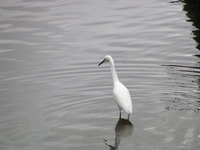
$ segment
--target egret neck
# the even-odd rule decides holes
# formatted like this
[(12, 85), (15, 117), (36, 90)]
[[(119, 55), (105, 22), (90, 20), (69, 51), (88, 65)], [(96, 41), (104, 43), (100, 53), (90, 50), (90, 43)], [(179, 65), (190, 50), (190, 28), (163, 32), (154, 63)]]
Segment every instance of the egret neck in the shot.
[(116, 84), (114, 83), (119, 81), (117, 73), (115, 68), (114, 61), (111, 57), (109, 60), (111, 65), (111, 69), (113, 80), (113, 84)]

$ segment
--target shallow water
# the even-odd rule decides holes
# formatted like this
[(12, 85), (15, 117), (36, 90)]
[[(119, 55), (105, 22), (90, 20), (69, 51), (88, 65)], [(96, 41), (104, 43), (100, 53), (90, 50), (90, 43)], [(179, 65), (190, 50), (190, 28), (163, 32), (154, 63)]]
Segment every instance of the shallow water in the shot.
[[(186, 16), (187, 12), (183, 11), (185, 4), (180, 2), (174, 3), (159, 0), (139, 1), (133, 0), (121, 1), (104, 0), (100, 1), (84, 0), (72, 0), (40, 1), (20, 0), (10, 1), (0, 1), (0, 71), (0, 149), (7, 150), (19, 150), (23, 149), (30, 150), (64, 150), (79, 149), (84, 150), (97, 149), (136, 149), (141, 150), (154, 149), (188, 149), (197, 150), (200, 146), (200, 133), (199, 129), (200, 121), (199, 113), (200, 107), (200, 82), (199, 73), (200, 69), (199, 62), (199, 53), (193, 33), (194, 25)], [(115, 61), (119, 78), (129, 89), (132, 97), (133, 105), (133, 114), (129, 122), (125, 120), (118, 120), (118, 109), (113, 99), (112, 92), (112, 81), (109, 64), (104, 64), (100, 67), (96, 67), (106, 54), (112, 55)], [(127, 117), (124, 112), (123, 118)]]

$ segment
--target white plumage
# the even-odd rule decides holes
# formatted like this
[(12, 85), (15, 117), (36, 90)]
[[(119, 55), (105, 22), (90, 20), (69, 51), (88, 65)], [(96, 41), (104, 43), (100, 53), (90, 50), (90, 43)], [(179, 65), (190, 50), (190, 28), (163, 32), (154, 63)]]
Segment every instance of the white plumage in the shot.
[(114, 87), (113, 88), (113, 93), (114, 97), (119, 109), (120, 113), (120, 119), (121, 117), (121, 110), (124, 110), (127, 114), (128, 112), (128, 117), (132, 112), (132, 103), (130, 94), (128, 89), (119, 81), (115, 67), (113, 59), (110, 55), (106, 55), (108, 56), (105, 56), (103, 60), (99, 65), (99, 67), (102, 63), (106, 62), (110, 62), (111, 66), (111, 70), (112, 74)]

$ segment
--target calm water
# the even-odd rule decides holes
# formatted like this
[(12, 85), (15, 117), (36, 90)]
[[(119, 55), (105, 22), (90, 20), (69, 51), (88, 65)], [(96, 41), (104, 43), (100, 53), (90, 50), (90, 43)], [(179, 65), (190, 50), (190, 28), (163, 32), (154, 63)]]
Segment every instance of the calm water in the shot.
[[(187, 16), (185, 4), (180, 2), (170, 3), (166, 0), (150, 0), (146, 1), (130, 0), (125, 1), (119, 0), (103, 0), (99, 1), (87, 0), (58, 0), (54, 1), (42, 0), (0, 0), (0, 117), (0, 150), (97, 150), (108, 149), (167, 150), (171, 149), (182, 150), (199, 150), (200, 144), (200, 74), (200, 62), (198, 46), (193, 30), (197, 31), (195, 25)], [(130, 120), (118, 120), (118, 109), (112, 96), (112, 81), (109, 64), (103, 64), (100, 68), (96, 65), (108, 54), (113, 55), (120, 80), (129, 88), (133, 103), (133, 115)], [(123, 117), (127, 117), (124, 112)]]

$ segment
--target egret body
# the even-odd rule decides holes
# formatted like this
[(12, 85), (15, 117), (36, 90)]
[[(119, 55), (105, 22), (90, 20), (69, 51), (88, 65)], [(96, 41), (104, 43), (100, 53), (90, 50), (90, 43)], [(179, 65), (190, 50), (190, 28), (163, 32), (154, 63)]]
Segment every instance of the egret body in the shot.
[(105, 56), (103, 60), (98, 66), (99, 66), (103, 63), (106, 62), (110, 62), (111, 66), (111, 70), (113, 81), (113, 93), (116, 103), (118, 106), (120, 113), (120, 119), (121, 117), (121, 110), (124, 110), (127, 114), (128, 112), (128, 118), (132, 112), (132, 103), (130, 94), (128, 89), (119, 81), (115, 67), (113, 58), (109, 55), (108, 55), (106, 56)]

